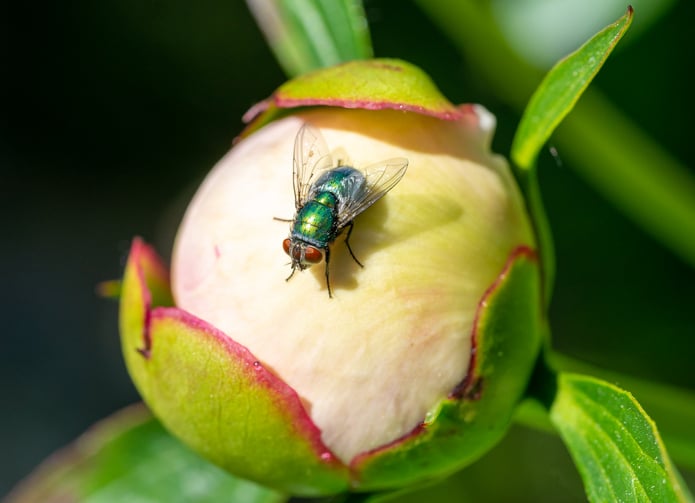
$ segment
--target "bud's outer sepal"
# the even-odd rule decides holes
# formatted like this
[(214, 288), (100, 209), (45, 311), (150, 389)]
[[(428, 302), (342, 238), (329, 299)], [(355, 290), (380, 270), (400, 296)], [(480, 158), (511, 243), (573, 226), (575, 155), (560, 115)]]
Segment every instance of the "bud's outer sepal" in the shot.
[(169, 301), (167, 273), (154, 251), (137, 238), (133, 243), (124, 276), (121, 300), (120, 321), (123, 352), (129, 372), (143, 399), (169, 430), (197, 452), (216, 464), (237, 475), (296, 494), (313, 495), (338, 493), (348, 487), (348, 470), (321, 441), (319, 431), (308, 416), (297, 394), (263, 365), (246, 349), (212, 326), (180, 309), (158, 305)]
[(372, 490), (399, 487), (418, 481), (441, 478), (476, 460), (500, 440), (510, 424), (515, 405), (522, 397), (527, 385), (529, 369), (533, 367), (540, 346), (541, 316), (539, 262), (536, 252), (529, 247), (523, 246), (514, 250), (500, 276), (487, 291), (478, 306), (473, 334), (474, 348), (468, 375), (447, 400), (442, 401), (430, 411), (425, 420), (410, 434), (384, 447), (357, 457), (350, 465), (357, 478), (357, 487)]
[(390, 109), (411, 112), (434, 117), (441, 120), (456, 121), (463, 119), (465, 114), (442, 95), (429, 76), (416, 66), (402, 60), (382, 58), (378, 59), (352, 61), (331, 67), (317, 70), (297, 77), (280, 86), (269, 98), (255, 105), (242, 118), (249, 125), (239, 138), (245, 137), (272, 121), (287, 114), (292, 109), (310, 106), (324, 106), (354, 109), (377, 110)]

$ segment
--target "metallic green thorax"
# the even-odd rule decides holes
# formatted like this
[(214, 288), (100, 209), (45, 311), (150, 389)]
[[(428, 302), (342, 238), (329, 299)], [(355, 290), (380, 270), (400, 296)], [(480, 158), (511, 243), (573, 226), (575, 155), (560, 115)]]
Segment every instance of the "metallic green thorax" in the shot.
[(332, 298), (330, 282), (329, 266), (331, 251), (329, 246), (346, 229), (345, 244), (351, 256), (358, 265), (364, 267), (350, 248), (349, 239), (354, 226), (353, 220), (382, 197), (401, 180), (408, 166), (406, 158), (394, 158), (370, 165), (361, 170), (340, 164), (335, 165), (320, 131), (305, 123), (300, 129), (295, 140), (293, 160), (293, 185), (296, 213), (291, 226), (289, 237), (283, 240), (283, 249), (291, 259), (292, 271), (286, 280), (290, 279), (297, 270), (302, 270), (324, 261), (327, 293)]
[(310, 200), (297, 212), (291, 232), (291, 237), (324, 250), (335, 238), (342, 229), (338, 229), (338, 216), (342, 205), (353, 193), (358, 184), (361, 189), (364, 185), (364, 176), (357, 170), (350, 167), (339, 167), (326, 172), (318, 179), (310, 196)]

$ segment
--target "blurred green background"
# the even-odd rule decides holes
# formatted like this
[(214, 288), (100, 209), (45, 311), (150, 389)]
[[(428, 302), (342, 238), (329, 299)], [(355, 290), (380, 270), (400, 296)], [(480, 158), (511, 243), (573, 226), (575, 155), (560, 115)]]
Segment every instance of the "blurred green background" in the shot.
[[(95, 296), (96, 283), (119, 276), (131, 237), (141, 234), (167, 258), (184, 206), (206, 173), (228, 148), (242, 126), (240, 117), (251, 105), (269, 95), (285, 79), (243, 2), (205, 0), (195, 3), (181, 1), (79, 0), (57, 4), (13, 3), (0, 20), (4, 54), (0, 146), (1, 233), (0, 244), (2, 347), (0, 354), (0, 496), (47, 456), (97, 421), (138, 398), (122, 364), (117, 329), (117, 304)], [(558, 261), (557, 283), (551, 313), (555, 349), (596, 365), (695, 390), (695, 271), (620, 213), (578, 176), (559, 150), (560, 164), (547, 151), (541, 158), (541, 184), (555, 238)], [(688, 33), (695, 11), (692, 1), (645, 2), (645, 18), (636, 2), (635, 24), (592, 85), (606, 94), (623, 112), (692, 170), (695, 155), (692, 59), (695, 43)], [(487, 84), (418, 8), (409, 2), (365, 1), (376, 56), (408, 59), (428, 72), (453, 102), (481, 102), (498, 116), (494, 150), (507, 154), (520, 115), (491, 92)], [(484, 501), (582, 501), (581, 484), (562, 445), (553, 437), (516, 428), (503, 444), (470, 469), (465, 492)], [(542, 1), (496, 2), (496, 7), (516, 46), (525, 48), (529, 33), (540, 38), (540, 51), (529, 50), (540, 64), (550, 60), (546, 49), (565, 50), (526, 18)], [(612, 10), (597, 8), (588, 17), (572, 14), (581, 41), (625, 12), (625, 5)]]

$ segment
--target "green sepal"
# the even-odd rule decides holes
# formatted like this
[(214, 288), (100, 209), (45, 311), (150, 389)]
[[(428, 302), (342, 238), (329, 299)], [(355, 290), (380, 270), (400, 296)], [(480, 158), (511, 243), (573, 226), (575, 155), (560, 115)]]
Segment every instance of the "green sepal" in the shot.
[(517, 403), (522, 399), (541, 346), (541, 328), (542, 312), (539, 267), (535, 252), (527, 247), (520, 247), (513, 252), (499, 277), (480, 300), (474, 327), (474, 348), (469, 374), (459, 388), (447, 399), (437, 405), (411, 434), (385, 447), (359, 457), (350, 465), (359, 478), (355, 486), (363, 490), (379, 490), (443, 477), (473, 462), (492, 447), (502, 438), (510, 423)]
[[(163, 267), (152, 249), (139, 240), (134, 240), (124, 275), (120, 317), (122, 348), (129, 372), (146, 404), (171, 432), (204, 457), (234, 474), (292, 494), (307, 495), (332, 494), (344, 490), (348, 484), (348, 470), (321, 441), (320, 432), (310, 419), (299, 397), (289, 386), (267, 369), (245, 348), (212, 326), (182, 310), (172, 307), (152, 307), (154, 297), (167, 298), (164, 288)], [(158, 295), (151, 295), (150, 288), (154, 288)]]
[(34, 503), (78, 501), (84, 503), (131, 501), (158, 501), (171, 503), (195, 501), (199, 503), (222, 501), (242, 501), (246, 503), (280, 503), (287, 500), (287, 496), (245, 480), (236, 478), (202, 459), (167, 432), (141, 404), (123, 410), (100, 422), (70, 445), (49, 458), (8, 496), (7, 503)]
[(271, 121), (281, 116), (289, 109), (311, 106), (327, 106), (373, 110), (392, 109), (418, 113), (432, 116), (445, 120), (459, 120), (465, 115), (454, 105), (445, 98), (427, 74), (417, 67), (404, 61), (395, 59), (373, 59), (355, 61), (317, 70), (292, 79), (278, 88), (271, 97), (252, 108), (243, 118), (249, 125), (241, 136), (246, 136)]
[(655, 425), (631, 394), (613, 385), (599, 379), (578, 374), (560, 373), (557, 379), (557, 393), (550, 410), (550, 418), (566, 444), (582, 477), (588, 498), (591, 502), (612, 501), (692, 502), (692, 497), (672, 465)]

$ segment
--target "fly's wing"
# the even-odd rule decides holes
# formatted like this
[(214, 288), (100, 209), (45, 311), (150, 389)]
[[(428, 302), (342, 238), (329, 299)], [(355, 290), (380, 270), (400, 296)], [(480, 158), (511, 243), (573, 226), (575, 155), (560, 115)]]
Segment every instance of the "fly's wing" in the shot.
[(338, 218), (338, 229), (343, 228), (357, 216), (381, 198), (397, 184), (403, 178), (408, 166), (408, 160), (404, 158), (394, 158), (371, 165), (361, 170), (366, 180), (364, 187), (360, 192), (351, 194), (351, 197), (345, 201)]
[(305, 123), (300, 129), (295, 139), (293, 163), (293, 184), (296, 210), (299, 210), (306, 203), (313, 183), (321, 173), (332, 168), (332, 159), (325, 141), (319, 130)]

